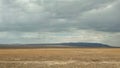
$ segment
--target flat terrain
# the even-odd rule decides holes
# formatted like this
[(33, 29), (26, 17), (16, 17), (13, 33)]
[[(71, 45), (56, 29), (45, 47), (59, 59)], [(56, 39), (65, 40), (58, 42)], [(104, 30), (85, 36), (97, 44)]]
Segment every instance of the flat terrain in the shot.
[(120, 66), (120, 49), (118, 48), (38, 48), (36, 49), (0, 49), (0, 68), (119, 68)]

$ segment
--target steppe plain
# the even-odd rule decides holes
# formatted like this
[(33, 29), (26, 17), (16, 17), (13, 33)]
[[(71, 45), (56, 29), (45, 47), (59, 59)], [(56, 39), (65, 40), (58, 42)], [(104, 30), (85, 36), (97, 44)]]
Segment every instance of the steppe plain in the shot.
[(0, 49), (0, 68), (120, 68), (120, 48), (12, 48), (14, 49), (10, 48), (12, 49)]

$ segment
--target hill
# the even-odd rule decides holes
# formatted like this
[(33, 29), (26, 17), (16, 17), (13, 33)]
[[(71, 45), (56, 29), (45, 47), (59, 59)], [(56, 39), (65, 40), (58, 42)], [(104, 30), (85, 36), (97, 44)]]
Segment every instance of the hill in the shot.
[(106, 44), (98, 43), (92, 43), (82, 42), (78, 42), (76, 43), (59, 43), (45, 44), (0, 44), (0, 48), (51, 48), (64, 47), (75, 47), (86, 48), (84, 47), (91, 48), (96, 48), (94, 47), (99, 48), (106, 47), (104, 48), (108, 47), (106, 48), (112, 47)]

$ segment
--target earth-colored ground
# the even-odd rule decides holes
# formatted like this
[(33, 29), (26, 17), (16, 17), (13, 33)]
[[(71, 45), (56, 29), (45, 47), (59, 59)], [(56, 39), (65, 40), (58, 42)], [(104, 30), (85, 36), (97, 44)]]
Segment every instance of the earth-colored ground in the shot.
[(39, 48), (35, 49), (0, 49), (0, 68), (119, 68), (120, 66), (120, 48)]

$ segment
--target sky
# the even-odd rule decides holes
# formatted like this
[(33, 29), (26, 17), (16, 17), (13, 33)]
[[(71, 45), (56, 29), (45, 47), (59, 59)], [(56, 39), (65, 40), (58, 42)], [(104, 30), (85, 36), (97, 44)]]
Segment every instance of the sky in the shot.
[(42, 43), (54, 43), (73, 42), (91, 42), (102, 43), (107, 44), (113, 46), (120, 46), (120, 0), (0, 0), (0, 43), (6, 43), (10, 44), (17, 43)]

